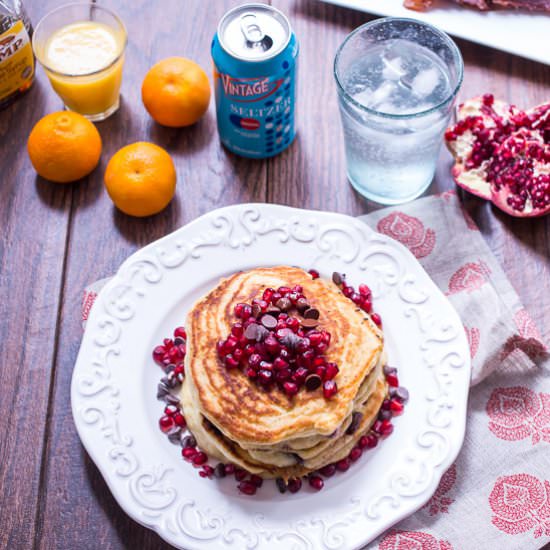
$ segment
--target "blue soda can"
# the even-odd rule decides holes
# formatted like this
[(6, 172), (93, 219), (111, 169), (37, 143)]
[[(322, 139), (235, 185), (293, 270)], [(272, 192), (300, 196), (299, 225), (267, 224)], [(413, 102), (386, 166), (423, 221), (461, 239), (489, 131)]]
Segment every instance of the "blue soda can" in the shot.
[(295, 137), (296, 69), (298, 50), (298, 43), (288, 20), (279, 10), (265, 4), (245, 4), (231, 10), (224, 15), (220, 22), (212, 43), (212, 56), (213, 60), (218, 131), (223, 145), (235, 154), (250, 158), (266, 158), (276, 155), (288, 147)]

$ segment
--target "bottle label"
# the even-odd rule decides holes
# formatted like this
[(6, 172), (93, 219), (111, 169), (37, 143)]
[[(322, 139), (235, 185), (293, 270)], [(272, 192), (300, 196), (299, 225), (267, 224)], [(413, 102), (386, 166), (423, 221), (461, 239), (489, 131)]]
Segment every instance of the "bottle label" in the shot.
[(22, 91), (31, 85), (34, 73), (34, 59), (30, 39), (27, 31), (23, 23), (20, 19), (7, 31), (0, 35), (0, 101), (9, 96), (18, 90)]

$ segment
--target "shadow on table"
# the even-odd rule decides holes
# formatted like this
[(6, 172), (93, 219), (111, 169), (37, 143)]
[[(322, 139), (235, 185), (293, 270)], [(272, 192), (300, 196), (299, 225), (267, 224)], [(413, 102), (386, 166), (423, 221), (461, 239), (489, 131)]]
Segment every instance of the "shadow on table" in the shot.
[[(173, 547), (164, 541), (153, 531), (144, 527), (127, 516), (114, 498), (101, 474), (85, 450), (81, 446), (86, 473), (90, 487), (96, 497), (96, 501), (102, 509), (103, 515), (109, 522), (112, 527), (111, 531), (115, 531), (122, 548), (131, 548), (143, 550), (173, 550)], [(104, 527), (102, 535), (108, 540), (109, 536), (104, 532), (108, 529)], [(97, 515), (90, 519), (94, 520), (98, 519)]]
[(167, 207), (156, 215), (140, 218), (127, 215), (122, 212), (113, 206), (112, 211), (113, 221), (115, 226), (121, 235), (129, 242), (137, 245), (141, 247), (162, 237), (172, 232), (175, 228), (180, 215), (181, 204), (177, 193)]
[(151, 118), (147, 130), (147, 135), (149, 140), (167, 150), (172, 154), (191, 155), (198, 153), (208, 146), (213, 140), (213, 138), (216, 134), (216, 125), (215, 118), (210, 110), (197, 122), (191, 126), (180, 128), (171, 128), (160, 125)]

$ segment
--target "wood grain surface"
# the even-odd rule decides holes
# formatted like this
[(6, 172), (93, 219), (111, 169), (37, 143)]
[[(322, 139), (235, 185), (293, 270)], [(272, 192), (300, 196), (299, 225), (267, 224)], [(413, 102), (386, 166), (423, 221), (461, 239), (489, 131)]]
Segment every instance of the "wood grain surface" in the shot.
[[(0, 113), (1, 166), (0, 209), (3, 231), (0, 247), (0, 352), (0, 549), (169, 549), (158, 536), (129, 519), (115, 502), (102, 478), (80, 444), (71, 417), (69, 394), (71, 374), (81, 340), (80, 305), (84, 286), (113, 273), (125, 258), (137, 249), (217, 207), (240, 202), (265, 201), (357, 215), (379, 207), (362, 199), (347, 183), (332, 68), (335, 49), (352, 29), (371, 18), (367, 15), (312, 0), (272, 0), (273, 4), (288, 15), (300, 42), (298, 137), (287, 151), (268, 161), (251, 161), (234, 156), (219, 145), (213, 101), (206, 116), (195, 127), (179, 130), (164, 129), (150, 119), (140, 102), (140, 83), (151, 64), (170, 55), (189, 56), (211, 73), (210, 43), (218, 21), (227, 9), (241, 2), (190, 0), (120, 0), (113, 5), (127, 25), (129, 35), (120, 112), (97, 126), (103, 139), (102, 163), (86, 180), (67, 186), (55, 186), (35, 176), (24, 147), (32, 126), (41, 116), (62, 107), (39, 67), (37, 82), (26, 96)], [(546, 339), (550, 341), (550, 219), (513, 220), (471, 195), (463, 194), (463, 201)], [(177, 197), (165, 211), (150, 219), (133, 219), (117, 212), (103, 189), (102, 178), (107, 161), (119, 147), (138, 140), (150, 140), (166, 148), (175, 160), (178, 176)], [(459, 40), (466, 67), (462, 99), (488, 91), (524, 107), (550, 99), (550, 67)], [(449, 175), (450, 156), (443, 150), (431, 193), (454, 187)], [(28, 0), (24, 2), (34, 23), (63, 0)]]

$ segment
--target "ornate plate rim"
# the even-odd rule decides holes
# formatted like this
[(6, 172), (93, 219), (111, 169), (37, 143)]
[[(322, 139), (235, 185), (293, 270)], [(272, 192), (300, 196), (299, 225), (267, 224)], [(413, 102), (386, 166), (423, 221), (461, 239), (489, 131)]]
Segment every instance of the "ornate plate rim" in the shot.
[[(445, 304), (450, 321), (455, 323), (454, 328), (463, 326), (454, 308), (414, 257), (402, 244), (384, 235), (380, 235), (359, 220), (343, 214), (293, 208), (281, 205), (258, 203), (250, 203), (224, 207), (207, 213), (175, 231), (135, 252), (123, 262), (115, 275), (98, 294), (95, 304), (103, 304), (105, 309), (119, 307), (116, 311), (117, 319), (124, 322), (128, 305), (124, 300), (124, 294), (120, 294), (121, 283), (127, 286), (127, 270), (136, 264), (149, 262), (151, 257), (158, 258), (164, 254), (165, 267), (172, 268), (179, 265), (170, 266), (173, 256), (181, 253), (178, 243), (183, 236), (190, 242), (194, 243), (185, 254), (193, 254), (198, 248), (215, 246), (221, 243), (207, 240), (212, 236), (205, 236), (205, 232), (193, 235), (205, 222), (209, 222), (214, 229), (220, 229), (221, 221), (235, 215), (249, 233), (242, 239), (251, 241), (244, 245), (249, 246), (257, 236), (244, 224), (245, 215), (253, 213), (251, 221), (257, 222), (264, 213), (276, 220), (286, 220), (288, 227), (281, 224), (263, 228), (264, 233), (259, 229), (258, 235), (280, 232), (292, 232), (291, 220), (297, 220), (295, 229), (299, 229), (300, 223), (309, 216), (314, 220), (320, 219), (319, 228), (326, 226), (329, 233), (331, 221), (335, 226), (351, 228), (366, 240), (358, 246), (358, 252), (369, 247), (371, 242), (380, 247), (390, 247), (398, 252), (420, 277), (431, 293), (423, 301), (437, 295), (437, 301)], [(125, 496), (118, 479), (109, 472), (107, 458), (100, 455), (94, 435), (90, 435), (89, 426), (98, 424), (104, 438), (110, 438), (113, 442), (111, 460), (117, 461), (120, 457), (117, 453), (117, 446), (126, 444), (123, 434), (117, 433), (117, 427), (105, 425), (100, 411), (94, 409), (90, 422), (84, 422), (81, 417), (80, 407), (84, 394), (79, 394), (85, 387), (91, 397), (109, 388), (107, 365), (109, 353), (117, 354), (119, 352), (108, 349), (109, 343), (99, 346), (104, 353), (104, 365), (100, 365), (100, 360), (92, 361), (95, 379), (86, 373), (86, 349), (92, 337), (92, 330), (87, 330), (83, 338), (73, 373), (71, 385), (71, 406), (74, 420), (81, 442), (101, 473), (113, 495), (121, 507), (133, 520), (157, 532), (165, 541), (184, 549), (181, 535), (167, 529), (165, 524), (163, 529), (159, 524), (146, 520), (132, 501)], [(452, 433), (453, 439), (449, 442), (437, 431), (438, 427), (437, 423), (433, 424), (434, 428), (422, 434), (426, 440), (417, 444), (431, 449), (437, 442), (435, 433), (445, 441), (446, 452), (437, 463), (431, 473), (430, 481), (418, 495), (406, 488), (399, 494), (393, 486), (378, 497), (378, 505), (385, 501), (387, 509), (400, 507), (399, 495), (406, 504), (396, 513), (392, 513), (391, 521), (379, 522), (380, 516), (370, 505), (364, 507), (363, 513), (369, 519), (378, 522), (367, 534), (363, 534), (361, 539), (352, 544), (352, 548), (358, 548), (368, 543), (393, 525), (421, 508), (431, 497), (437, 487), (441, 477), (458, 455), (464, 439), (466, 424), (466, 412), (471, 364), (465, 332), (460, 330), (452, 336), (461, 352), (447, 353), (440, 362), (440, 366), (448, 361), (447, 370), (452, 374), (460, 371), (461, 378), (459, 391), (461, 400), (456, 401), (456, 409), (460, 409), (462, 413), (455, 414), (452, 420), (455, 424)], [(227, 547), (235, 542), (234, 532), (245, 538), (247, 548), (265, 547), (260, 543), (259, 536), (265, 536), (267, 541), (278, 540), (285, 535), (263, 526), (259, 531), (263, 529), (263, 534), (250, 533), (238, 528), (230, 529), (223, 539)], [(338, 532), (330, 532), (332, 527), (327, 528), (323, 520), (311, 518), (309, 528), (317, 522), (322, 522), (322, 544), (328, 548), (339, 548), (345, 543), (345, 538)], [(315, 542), (301, 530), (307, 527), (296, 527), (293, 536), (307, 548), (316, 547)], [(423, 318), (418, 310), (411, 306), (410, 316), (417, 318), (420, 328), (424, 322), (427, 327), (435, 327), (435, 322), (430, 316)], [(133, 475), (131, 460), (122, 457), (119, 475), (124, 479)], [(97, 323), (98, 327), (103, 323), (98, 307), (93, 307), (88, 320), (88, 328)], [(202, 550), (212, 542), (212, 537), (190, 544), (187, 537), (185, 548)], [(453, 406), (445, 392), (443, 402), (433, 414), (451, 414), (445, 408), (451, 410)], [(441, 322), (438, 329), (443, 338), (440, 342), (451, 341), (444, 332), (454, 327)], [(357, 506), (363, 508), (361, 503), (352, 498), (347, 504), (352, 506), (354, 511), (350, 512), (350, 517), (356, 517), (358, 513)], [(411, 283), (400, 279), (393, 282), (394, 286), (398, 284), (404, 288), (398, 291), (411, 292)], [(148, 273), (146, 265), (142, 273), (144, 280), (156, 284), (154, 271)], [(170, 256), (162, 247), (175, 242), (175, 252)], [(233, 247), (230, 230), (222, 244)], [(397, 488), (403, 482), (406, 486), (407, 480), (400, 480), (398, 474), (392, 482)], [(155, 474), (147, 474), (145, 483), (156, 483)], [(182, 515), (186, 506), (195, 507), (194, 500), (180, 505)], [(206, 522), (206, 528), (217, 528), (216, 521), (220, 518), (213, 517), (214, 524)], [(428, 334), (424, 343), (438, 339)], [(450, 382), (437, 380), (438, 388)], [(164, 472), (157, 475), (162, 479)], [(321, 238), (315, 234), (315, 241)], [(415, 302), (415, 297), (411, 304), (424, 302)], [(161, 516), (163, 512), (159, 512), (156, 517)], [(443, 398), (441, 393), (436, 399)], [(139, 295), (139, 288), (134, 291)], [(115, 292), (115, 299), (110, 295)], [(456, 362), (462, 358), (460, 365)], [(95, 392), (100, 385), (99, 391)]]

